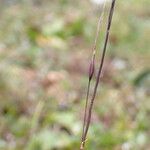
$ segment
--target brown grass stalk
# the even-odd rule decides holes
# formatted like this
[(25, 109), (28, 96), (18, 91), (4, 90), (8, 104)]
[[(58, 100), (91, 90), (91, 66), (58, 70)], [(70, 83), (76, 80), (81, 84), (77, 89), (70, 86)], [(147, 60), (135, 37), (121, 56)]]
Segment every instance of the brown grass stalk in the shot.
[[(88, 100), (90, 87), (90, 83), (93, 76), (94, 70), (95, 57), (96, 46), (94, 47), (95, 49), (92, 51), (94, 51), (92, 61), (90, 65), (89, 81), (88, 85), (86, 101), (85, 111), (83, 127), (82, 139), (81, 143), (80, 150), (83, 150), (85, 146), (85, 143), (86, 139), (90, 124), (91, 120), (92, 111), (94, 102), (96, 95), (98, 86), (100, 82), (100, 78), (102, 73), (103, 66), (106, 53), (107, 45), (109, 37), (110, 30), (112, 21), (112, 19), (114, 11), (115, 4), (116, 0), (112, 0), (111, 7), (109, 12), (109, 16), (108, 19), (106, 32), (104, 45), (102, 53), (102, 57), (101, 57), (99, 66), (98, 73), (96, 77), (96, 82), (94, 88), (93, 94), (91, 100), (90, 99), (89, 109), (88, 106)], [(97, 42), (99, 32), (99, 30), (98, 29), (96, 36), (96, 44)]]

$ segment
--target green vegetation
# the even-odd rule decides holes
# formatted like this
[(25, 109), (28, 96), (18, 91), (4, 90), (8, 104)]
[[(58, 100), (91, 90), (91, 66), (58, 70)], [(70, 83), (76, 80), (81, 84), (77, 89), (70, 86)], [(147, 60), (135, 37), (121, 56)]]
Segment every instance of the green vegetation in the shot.
[[(0, 100), (0, 150), (79, 150), (83, 118), (83, 111), (85, 99), (88, 76), (87, 70), (91, 54), (91, 47), (93, 43), (99, 14), (98, 7), (88, 1), (72, 0), (11, 0), (13, 1), (5, 0), (0, 2)], [(149, 150), (150, 146), (150, 120), (149, 116), (150, 110), (150, 66), (149, 68), (150, 60), (150, 27), (150, 0), (129, 0), (124, 1), (118, 0), (111, 30), (110, 38), (102, 83), (98, 91), (94, 108), (92, 123), (87, 141), (87, 150)], [(103, 46), (101, 36), (99, 48)], [(102, 37), (104, 34), (105, 24), (103, 24)]]

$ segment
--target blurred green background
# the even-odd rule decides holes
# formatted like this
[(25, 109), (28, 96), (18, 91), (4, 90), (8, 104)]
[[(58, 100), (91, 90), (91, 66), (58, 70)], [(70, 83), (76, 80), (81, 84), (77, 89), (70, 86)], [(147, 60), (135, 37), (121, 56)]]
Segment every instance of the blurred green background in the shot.
[[(94, 41), (95, 33), (100, 10), (98, 5), (92, 1), (76, 0), (0, 0), (0, 150), (79, 150), (85, 99), (88, 76), (87, 70), (91, 56), (91, 48)], [(104, 67), (104, 72), (101, 85), (98, 90), (93, 113), (92, 122), (87, 141), (87, 150), (150, 150), (150, 52), (150, 0), (117, 0), (108, 48), (107, 55)], [(110, 3), (108, 3), (104, 20), (102, 33), (98, 44), (97, 65), (99, 60), (103, 43), (104, 32), (106, 27), (105, 23)]]

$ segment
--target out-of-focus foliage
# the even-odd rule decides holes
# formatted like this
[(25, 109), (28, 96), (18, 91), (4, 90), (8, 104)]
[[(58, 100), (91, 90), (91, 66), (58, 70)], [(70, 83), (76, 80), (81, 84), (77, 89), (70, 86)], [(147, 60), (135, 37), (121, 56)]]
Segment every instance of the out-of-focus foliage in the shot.
[[(94, 39), (99, 13), (99, 7), (90, 1), (70, 0), (0, 0), (0, 150), (78, 150), (79, 146), (82, 127), (83, 112), (87, 82), (87, 68), (91, 54), (91, 47)], [(101, 87), (99, 89), (93, 114), (92, 123), (87, 141), (87, 150), (150, 150), (150, 144), (150, 70), (149, 66), (150, 62), (150, 0), (118, 0), (115, 12), (104, 70)], [(98, 48), (102, 47), (103, 40), (101, 36)], [(102, 36), (105, 36), (105, 22), (103, 25)], [(101, 54), (98, 50), (97, 57)], [(104, 21), (106, 21), (106, 11)]]

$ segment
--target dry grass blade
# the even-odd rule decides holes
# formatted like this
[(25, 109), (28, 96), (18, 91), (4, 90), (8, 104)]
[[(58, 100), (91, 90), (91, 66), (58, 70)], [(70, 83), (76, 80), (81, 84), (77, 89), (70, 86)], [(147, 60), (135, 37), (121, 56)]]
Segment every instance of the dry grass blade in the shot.
[[(83, 134), (82, 139), (80, 150), (83, 150), (85, 145), (85, 141), (87, 136), (88, 131), (91, 120), (92, 110), (95, 98), (97, 91), (97, 89), (99, 84), (100, 78), (102, 71), (105, 57), (107, 45), (109, 37), (109, 33), (112, 21), (113, 14), (116, 0), (112, 0), (111, 6), (109, 14), (107, 27), (106, 32), (105, 40), (103, 49), (102, 56), (100, 60), (100, 63), (97, 76), (96, 79), (96, 81), (92, 97), (90, 103), (88, 111), (88, 115), (87, 112), (87, 105), (88, 105), (86, 102), (85, 111), (86, 109), (85, 114), (84, 122), (85, 130), (83, 130)], [(87, 96), (89, 93), (89, 85), (88, 87)], [(87, 119), (87, 124), (86, 121), (86, 117)], [(95, 56), (94, 54), (94, 58), (95, 60)], [(91, 80), (92, 79), (88, 80), (91, 81)], [(87, 100), (88, 102), (88, 99)]]
[(106, 1), (105, 2), (103, 6), (102, 11), (102, 12), (99, 18), (97, 28), (96, 35), (94, 43), (92, 50), (92, 56), (89, 68), (89, 77), (87, 91), (86, 100), (85, 109), (84, 116), (84, 120), (82, 134), (82, 138), (81, 140), (83, 144), (84, 142), (84, 138), (85, 128), (87, 116), (87, 112), (89, 100), (89, 95), (91, 83), (91, 79), (92, 80), (95, 69), (95, 59), (97, 44), (98, 38), (100, 33), (101, 23), (102, 23), (105, 9)]

